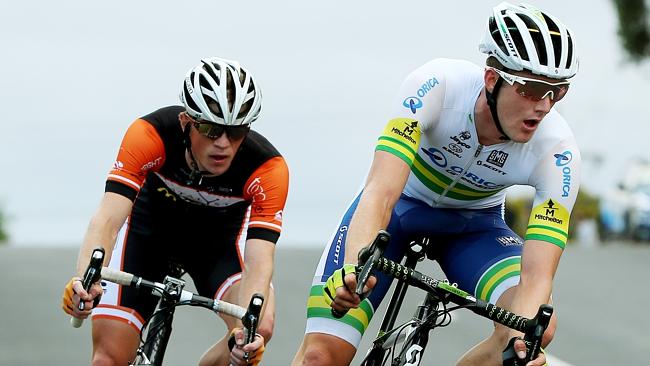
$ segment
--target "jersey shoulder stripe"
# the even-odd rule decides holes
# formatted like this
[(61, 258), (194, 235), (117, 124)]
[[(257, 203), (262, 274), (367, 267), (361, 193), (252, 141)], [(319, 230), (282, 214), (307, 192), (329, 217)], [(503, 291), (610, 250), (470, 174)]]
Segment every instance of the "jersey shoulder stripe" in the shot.
[(410, 166), (412, 165), (420, 142), (420, 137), (421, 133), (418, 121), (410, 118), (396, 118), (389, 121), (384, 130), (377, 143), (376, 150), (385, 151), (391, 153), (404, 161)]

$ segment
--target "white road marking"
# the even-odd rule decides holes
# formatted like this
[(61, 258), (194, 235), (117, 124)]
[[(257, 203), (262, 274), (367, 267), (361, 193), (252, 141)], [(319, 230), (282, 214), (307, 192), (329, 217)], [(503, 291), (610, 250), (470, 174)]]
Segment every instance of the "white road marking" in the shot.
[(548, 354), (546, 354), (547, 360), (547, 364), (550, 366), (572, 366), (572, 365), (553, 356)]

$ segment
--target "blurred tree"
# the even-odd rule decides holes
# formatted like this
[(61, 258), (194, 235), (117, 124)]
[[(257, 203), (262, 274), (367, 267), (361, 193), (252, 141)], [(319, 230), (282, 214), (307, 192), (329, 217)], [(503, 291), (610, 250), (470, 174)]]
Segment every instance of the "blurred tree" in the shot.
[(4, 243), (8, 240), (8, 236), (5, 230), (4, 226), (6, 221), (5, 220), (4, 212), (0, 211), (0, 244)]
[(576, 231), (576, 225), (583, 220), (596, 220), (597, 225), (601, 224), (599, 219), (600, 213), (600, 199), (596, 196), (591, 194), (583, 187), (581, 187), (575, 202), (571, 215), (569, 234), (570, 239)]
[(523, 238), (526, 230), (532, 206), (532, 199), (528, 198), (507, 198), (506, 201), (505, 220), (509, 227), (518, 235)]
[(613, 0), (617, 12), (619, 25), (618, 34), (624, 49), (634, 62), (639, 62), (650, 55), (650, 29), (647, 6), (644, 0)]
[[(576, 232), (575, 228), (578, 223), (584, 220), (596, 220), (597, 224), (600, 225), (599, 216), (600, 208), (599, 210), (600, 201), (598, 197), (587, 192), (584, 187), (581, 187), (572, 210), (569, 231), (570, 240)], [(511, 227), (514, 232), (524, 238), (532, 206), (532, 198), (508, 198), (506, 201), (506, 216), (505, 214), (506, 223)]]

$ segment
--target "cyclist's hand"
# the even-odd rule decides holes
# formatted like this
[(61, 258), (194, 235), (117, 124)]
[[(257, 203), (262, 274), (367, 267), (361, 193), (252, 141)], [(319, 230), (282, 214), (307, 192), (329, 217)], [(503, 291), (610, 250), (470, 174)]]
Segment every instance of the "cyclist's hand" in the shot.
[[(98, 304), (103, 292), (101, 285), (98, 283), (94, 284), (88, 292), (84, 289), (80, 277), (73, 277), (67, 284), (65, 287), (62, 298), (62, 310), (73, 317), (84, 319), (90, 315), (92, 308)], [(79, 310), (79, 302), (83, 302), (83, 310)]]
[[(514, 347), (515, 351), (520, 358), (525, 357), (527, 350), (525, 342), (522, 339), (518, 338), (515, 340)], [(526, 366), (542, 366), (547, 365), (545, 355), (543, 350), (541, 350), (537, 357), (526, 364)]]
[[(324, 297), (327, 304), (340, 313), (345, 313), (351, 308), (358, 307), (362, 299), (354, 292), (357, 284), (357, 275), (356, 266), (351, 264), (346, 264), (341, 268), (336, 270), (328, 279), (323, 287)], [(376, 278), (370, 275), (363, 292), (368, 293), (376, 284)]]
[[(504, 365), (515, 366), (523, 366), (525, 357), (526, 357), (527, 349), (525, 342), (521, 338), (517, 337), (513, 337), (509, 342), (504, 351), (505, 354), (513, 349), (518, 359), (509, 359), (507, 363), (504, 359)], [(542, 349), (536, 358), (525, 364), (527, 366), (546, 366), (546, 358), (543, 349)]]
[[(254, 341), (248, 344), (244, 344), (244, 333), (243, 328), (234, 328), (231, 333), (228, 344), (231, 351), (229, 359), (230, 365), (235, 366), (257, 366), (262, 359), (263, 354), (265, 350), (264, 339), (260, 334), (256, 334)], [(244, 358), (246, 352), (250, 353), (248, 359)]]

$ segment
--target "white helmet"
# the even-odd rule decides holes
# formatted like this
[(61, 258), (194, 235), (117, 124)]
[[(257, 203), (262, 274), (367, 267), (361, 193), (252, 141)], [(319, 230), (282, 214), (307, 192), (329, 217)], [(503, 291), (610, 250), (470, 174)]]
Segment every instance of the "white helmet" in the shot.
[(248, 125), (257, 119), (261, 110), (261, 93), (251, 74), (236, 61), (228, 60), (215, 57), (201, 60), (201, 64), (188, 71), (181, 90), (180, 99), (184, 105), (187, 113), (194, 119), (235, 126), (240, 125)]
[(575, 50), (573, 34), (565, 25), (556, 18), (531, 5), (523, 4), (516, 6), (503, 1), (493, 9), (493, 14), (488, 21), (486, 33), (479, 46), (480, 51), (496, 58), (506, 68), (517, 71), (527, 70), (533, 73), (551, 78), (562, 79), (570, 78), (576, 74), (578, 69), (578, 61)]

